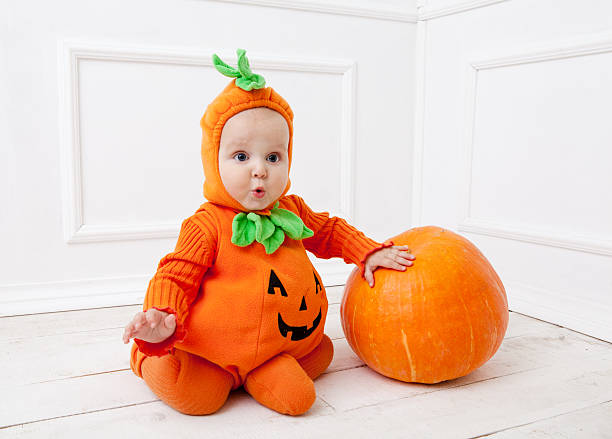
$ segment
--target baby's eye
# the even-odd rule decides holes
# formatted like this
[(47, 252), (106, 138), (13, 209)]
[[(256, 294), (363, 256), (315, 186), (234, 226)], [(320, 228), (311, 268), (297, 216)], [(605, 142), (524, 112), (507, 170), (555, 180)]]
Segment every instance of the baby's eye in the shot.
[(234, 155), (234, 158), (239, 161), (246, 161), (248, 158), (248, 156), (244, 153), (241, 152)]
[(275, 163), (279, 161), (280, 159), (279, 155), (275, 153), (271, 153), (267, 158), (268, 161)]

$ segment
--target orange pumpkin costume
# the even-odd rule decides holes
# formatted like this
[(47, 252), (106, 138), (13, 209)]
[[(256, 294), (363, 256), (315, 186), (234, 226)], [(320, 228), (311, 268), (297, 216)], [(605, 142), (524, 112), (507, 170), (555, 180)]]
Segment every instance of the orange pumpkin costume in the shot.
[[(207, 108), (200, 122), (203, 131), (202, 158), (205, 175), (204, 194), (208, 201), (183, 223), (175, 250), (163, 258), (147, 289), (143, 310), (153, 308), (176, 314), (177, 327), (173, 335), (160, 343), (153, 344), (136, 339), (131, 352), (131, 367), (163, 401), (183, 413), (206, 414), (216, 411), (224, 404), (230, 391), (242, 386), (260, 403), (281, 413), (296, 415), (308, 410), (316, 398), (313, 380), (327, 368), (333, 357), (333, 344), (323, 331), (328, 305), (325, 289), (305, 250), (322, 258), (341, 257), (348, 263), (356, 263), (363, 273), (365, 258), (374, 251), (392, 244), (381, 244), (370, 239), (340, 218), (314, 212), (296, 195), (286, 196), (290, 181), (279, 199), (279, 208), (294, 212), (314, 234), (311, 238), (297, 240), (286, 237), (281, 246), (269, 255), (258, 241), (243, 248), (231, 243), (233, 218), (245, 209), (228, 194), (221, 181), (218, 164), (220, 137), (225, 122), (240, 111), (257, 107), (268, 107), (280, 113), (287, 122), (290, 134), (288, 147), (289, 167), (291, 163), (293, 128), (293, 112), (284, 99), (269, 87), (247, 91), (237, 86), (235, 78)], [(269, 215), (272, 206), (268, 206), (260, 215)]]

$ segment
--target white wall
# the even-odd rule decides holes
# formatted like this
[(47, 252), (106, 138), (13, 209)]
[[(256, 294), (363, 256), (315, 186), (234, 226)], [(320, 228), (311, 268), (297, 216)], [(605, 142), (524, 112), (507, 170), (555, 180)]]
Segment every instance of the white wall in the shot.
[[(344, 216), (370, 236), (381, 241), (410, 227), (416, 17), (416, 3), (408, 1), (279, 1), (267, 0), (205, 1), (124, 1), (86, 2), (74, 0), (24, 2), (9, 0), (0, 5), (0, 278), (0, 315), (139, 303), (160, 259), (174, 247), (181, 220), (191, 215), (203, 201), (199, 119), (207, 105), (231, 79), (221, 76), (211, 65), (211, 54), (216, 52), (227, 62), (235, 62), (235, 48), (245, 48), (254, 70), (292, 104), (295, 114), (294, 162), (292, 170), (293, 192), (301, 194), (314, 209)], [(317, 266), (327, 284), (343, 283), (352, 266), (318, 261)]]
[(475, 242), (498, 270), (507, 288), (510, 309), (612, 341), (612, 136), (610, 117), (612, 110), (612, 4), (608, 1), (525, 0), (493, 1), (424, 0), (419, 7), (417, 126), (415, 148), (415, 181), (413, 197), (413, 224), (437, 224), (459, 231)]
[[(246, 48), (253, 67), (290, 102), (296, 113), (293, 192), (303, 195), (313, 208), (343, 215), (373, 238), (383, 240), (414, 225), (437, 224), (460, 232), (476, 243), (497, 269), (507, 287), (511, 309), (606, 339), (612, 340), (612, 178), (610, 174), (612, 134), (608, 128), (612, 97), (612, 5), (609, 1), (525, 0), (420, 0), (418, 10), (415, 1), (282, 0), (82, 2), (74, 0), (22, 2), (11, 0), (0, 6), (0, 263), (0, 315), (139, 303), (160, 258), (173, 248), (181, 221), (202, 203), (199, 119), (208, 103), (228, 81), (213, 69), (209, 58), (214, 51), (233, 63), (236, 47)], [(351, 267), (340, 263), (316, 262), (327, 284), (342, 283)]]

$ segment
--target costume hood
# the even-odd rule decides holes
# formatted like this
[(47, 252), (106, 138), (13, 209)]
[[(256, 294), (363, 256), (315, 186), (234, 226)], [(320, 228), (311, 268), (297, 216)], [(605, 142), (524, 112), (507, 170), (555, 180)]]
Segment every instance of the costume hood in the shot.
[[(265, 80), (261, 75), (253, 74), (250, 70), (249, 64), (243, 49), (238, 49), (238, 69), (234, 69), (221, 61), (217, 55), (213, 55), (213, 62), (218, 71), (227, 76), (235, 77), (225, 88), (208, 106), (200, 122), (203, 133), (202, 137), (201, 154), (205, 177), (204, 190), (204, 197), (210, 202), (240, 211), (247, 212), (245, 208), (228, 193), (223, 184), (219, 172), (219, 152), (221, 133), (226, 122), (234, 115), (245, 110), (258, 107), (267, 107), (280, 113), (286, 120), (289, 130), (288, 156), (290, 169), (292, 156), (293, 120), (293, 113), (288, 103), (276, 92), (270, 87), (265, 87)], [(256, 211), (256, 213), (268, 215), (275, 202), (262, 211)], [(289, 179), (281, 197), (285, 195), (290, 187)]]

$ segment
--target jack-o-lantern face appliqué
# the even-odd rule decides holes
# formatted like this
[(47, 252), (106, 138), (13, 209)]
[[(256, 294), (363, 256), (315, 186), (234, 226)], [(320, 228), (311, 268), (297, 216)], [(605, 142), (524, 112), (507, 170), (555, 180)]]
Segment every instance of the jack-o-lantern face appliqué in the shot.
[[(290, 331), (291, 333), (291, 341), (298, 341), (306, 338), (311, 335), (320, 323), (322, 316), (321, 309), (311, 325), (299, 326), (292, 326), (287, 324), (283, 319), (280, 312), (278, 314), (278, 327), (281, 335), (285, 338)], [(275, 294), (276, 290), (280, 291), (281, 296), (286, 297), (288, 296), (287, 292), (280, 280), (272, 269), (270, 273), (268, 289), (268, 294)], [(321, 284), (315, 273), (313, 271), (315, 286), (315, 291), (318, 296), (322, 288)], [(299, 311), (307, 310), (305, 296), (302, 296), (302, 300), (300, 306)]]

